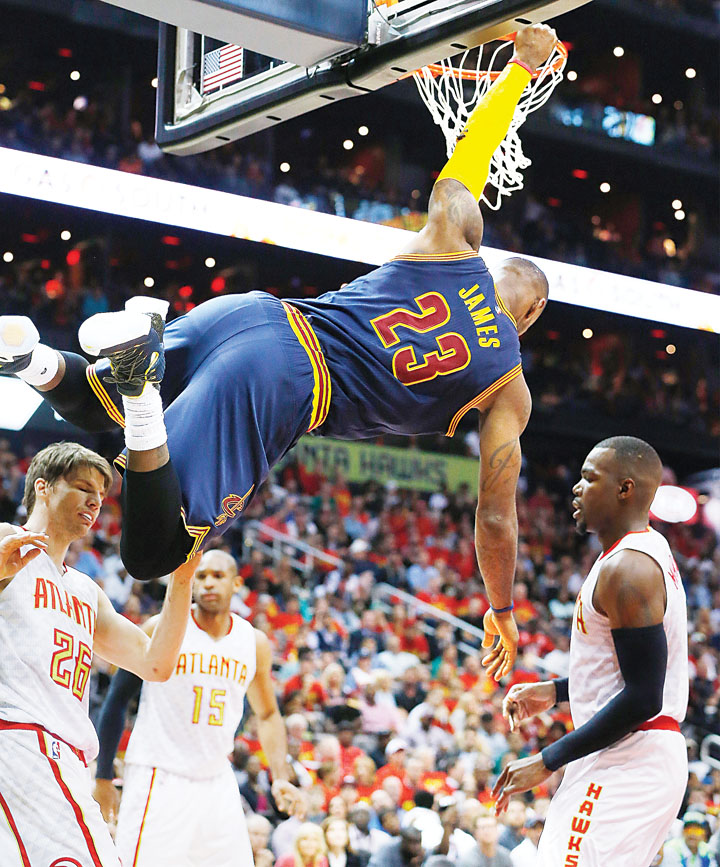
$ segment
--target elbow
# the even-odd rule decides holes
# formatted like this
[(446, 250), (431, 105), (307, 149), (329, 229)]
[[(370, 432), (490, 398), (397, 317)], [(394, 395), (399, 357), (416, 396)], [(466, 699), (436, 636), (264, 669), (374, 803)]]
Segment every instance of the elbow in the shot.
[(515, 515), (506, 513), (498, 509), (493, 508), (479, 508), (476, 512), (476, 532), (480, 537), (489, 536), (494, 539), (495, 537), (509, 535), (515, 532), (517, 523)]
[(153, 665), (143, 676), (143, 680), (150, 682), (157, 682), (159, 683), (168, 681), (172, 675), (174, 670), (174, 666), (160, 665)]

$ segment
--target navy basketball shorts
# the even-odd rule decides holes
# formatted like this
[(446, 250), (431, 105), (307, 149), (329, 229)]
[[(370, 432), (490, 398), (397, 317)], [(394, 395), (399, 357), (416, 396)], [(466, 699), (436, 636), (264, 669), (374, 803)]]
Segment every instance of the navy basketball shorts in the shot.
[[(206, 302), (167, 325), (164, 336), (166, 371), (161, 387), (170, 456), (181, 486), (186, 529), (195, 539), (193, 554), (209, 536), (222, 534), (248, 504), (273, 465), (307, 432), (323, 424), (330, 405), (330, 377), (320, 345), (308, 322), (297, 309), (261, 291), (240, 295), (224, 296)], [(115, 422), (124, 427), (122, 401), (113, 386), (102, 381), (109, 373), (109, 363), (104, 358), (88, 368), (87, 379), (93, 391)], [(125, 452), (115, 460), (121, 472), (127, 461)]]

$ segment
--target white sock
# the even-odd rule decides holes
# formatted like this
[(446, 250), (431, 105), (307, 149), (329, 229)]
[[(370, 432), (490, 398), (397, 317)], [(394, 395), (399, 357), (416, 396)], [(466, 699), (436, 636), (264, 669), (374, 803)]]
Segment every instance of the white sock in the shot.
[(32, 386), (42, 386), (47, 384), (54, 378), (58, 371), (59, 365), (59, 360), (56, 350), (42, 344), (38, 344), (32, 352), (30, 363), (26, 368), (15, 375)]
[(164, 422), (164, 417), (160, 393), (152, 384), (146, 383), (143, 392), (139, 397), (122, 396), (125, 419), (125, 440), (127, 448), (136, 451), (147, 451), (167, 443), (167, 435)]

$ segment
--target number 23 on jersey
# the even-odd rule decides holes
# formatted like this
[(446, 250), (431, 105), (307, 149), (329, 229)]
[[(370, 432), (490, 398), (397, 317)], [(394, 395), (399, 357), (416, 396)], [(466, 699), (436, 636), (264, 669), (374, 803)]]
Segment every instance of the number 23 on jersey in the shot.
[[(413, 346), (401, 346), (394, 352), (392, 363), (393, 375), (404, 385), (409, 386), (429, 381), (440, 375), (449, 375), (467, 367), (471, 359), (470, 350), (464, 338), (456, 332), (447, 331), (435, 336), (438, 349), (424, 353), (422, 362), (418, 360)], [(420, 334), (440, 329), (449, 322), (451, 314), (450, 308), (443, 295), (437, 292), (428, 292), (413, 299), (420, 312), (400, 308), (396, 308), (371, 320), (371, 324), (385, 348), (390, 348), (400, 343), (401, 339), (396, 329), (405, 328)]]

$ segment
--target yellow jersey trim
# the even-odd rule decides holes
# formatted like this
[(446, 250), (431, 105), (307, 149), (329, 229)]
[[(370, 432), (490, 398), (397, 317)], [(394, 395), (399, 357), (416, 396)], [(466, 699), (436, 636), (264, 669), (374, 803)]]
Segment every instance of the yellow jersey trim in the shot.
[(195, 539), (192, 547), (186, 558), (186, 562), (190, 560), (199, 550), (205, 538), (212, 528), (208, 525), (188, 525), (187, 518), (184, 508), (181, 506), (181, 516), (186, 530), (189, 535)]
[(516, 329), (517, 329), (517, 322), (514, 317), (505, 304), (502, 298), (499, 294), (495, 286), (495, 295), (496, 301), (498, 305), (501, 309), (504, 314), (510, 319)]
[(307, 320), (299, 310), (286, 302), (282, 302), (290, 325), (295, 335), (305, 350), (312, 366), (314, 379), (312, 412), (308, 432), (317, 428), (325, 422), (329, 412), (331, 397), (331, 381), (329, 371), (318, 338)]
[(110, 418), (122, 428), (126, 427), (124, 417), (115, 405), (109, 395), (97, 374), (94, 365), (89, 365), (86, 369), (86, 377), (90, 387)]
[(522, 373), (522, 364), (520, 363), (502, 376), (493, 383), (481, 393), (458, 411), (453, 418), (445, 435), (449, 437), (453, 436), (460, 421), (465, 414), (473, 408), (477, 408), (490, 396)]
[(474, 251), (459, 251), (440, 254), (401, 254), (394, 257), (388, 261), (451, 261), (462, 260), (479, 257), (478, 253)]

